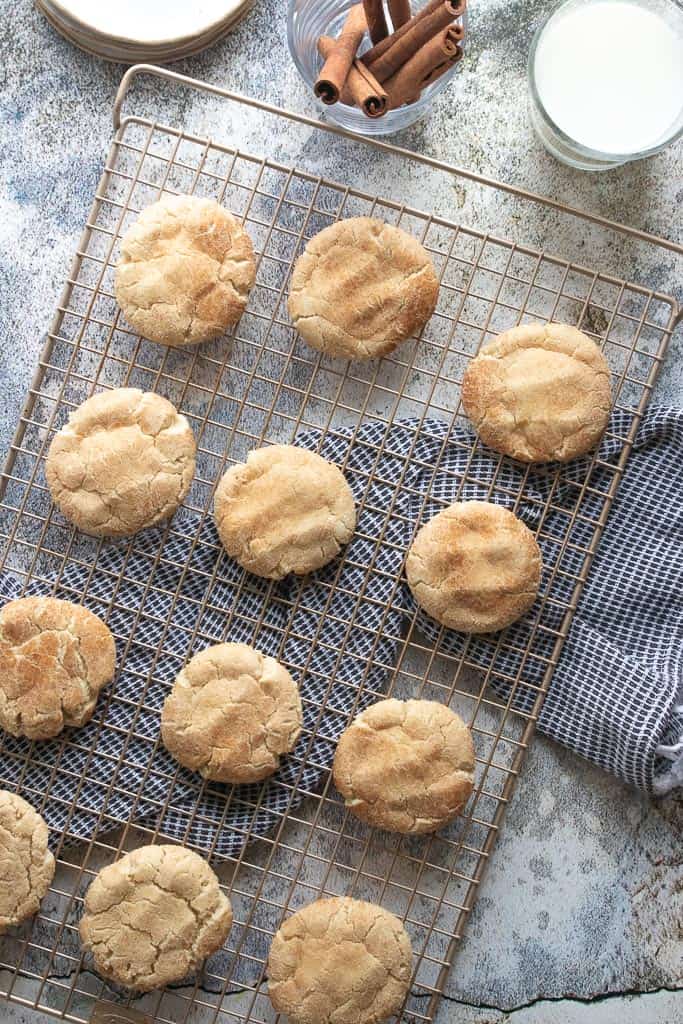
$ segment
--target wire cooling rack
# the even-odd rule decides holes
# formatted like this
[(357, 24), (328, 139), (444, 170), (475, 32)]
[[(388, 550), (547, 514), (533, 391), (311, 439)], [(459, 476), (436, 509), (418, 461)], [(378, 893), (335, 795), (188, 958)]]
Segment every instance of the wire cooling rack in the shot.
[[(174, 788), (159, 806), (156, 826), (102, 805), (87, 839), (74, 827), (93, 751), (79, 747), (79, 730), (69, 730), (49, 745), (57, 754), (40, 790), (31, 785), (30, 766), (43, 758), (44, 743), (19, 749), (3, 736), (0, 783), (20, 791), (38, 810), (61, 806), (64, 825), (50, 835), (59, 862), (53, 885), (37, 916), (0, 940), (0, 989), (9, 999), (73, 1021), (270, 1021), (275, 1018), (266, 995), (266, 960), (270, 939), (284, 916), (322, 894), (355, 894), (385, 905), (405, 920), (414, 948), (414, 977), (401, 1019), (431, 1021), (515, 784), (534, 725), (643, 409), (680, 313), (672, 297), (377, 196), (132, 115), (120, 122), (120, 107), (132, 79), (143, 72), (228, 97), (245, 117), (250, 107), (273, 113), (274, 109), (159, 69), (138, 67), (125, 77), (115, 108), (116, 133), (81, 242), (28, 396), (3, 474), (0, 508), (3, 578), (12, 573), (19, 586), (87, 601), (113, 628), (121, 661), (125, 661), (132, 630), (147, 626), (160, 652), (176, 624), (173, 615), (179, 591), (162, 593), (161, 575), (184, 515), (209, 518), (213, 488), (225, 468), (262, 443), (289, 443), (310, 429), (325, 438), (348, 436), (373, 423), (387, 428), (409, 417), (426, 430), (432, 421), (464, 426), (458, 398), (463, 369), (484, 339), (521, 321), (555, 319), (579, 325), (601, 345), (612, 368), (615, 409), (627, 415), (620, 459), (603, 463), (598, 503), (585, 510), (597, 453), (560, 508), (553, 469), (537, 514), (537, 534), (543, 542), (548, 517), (561, 510), (565, 525), (551, 537), (556, 553), (514, 675), (503, 673), (495, 659), (480, 673), (467, 640), (455, 654), (424, 635), (414, 615), (406, 615), (393, 638), (397, 650), (376, 693), (369, 684), (372, 656), (356, 682), (356, 697), (421, 696), (452, 704), (473, 729), (477, 758), (476, 789), (461, 819), (435, 836), (407, 838), (374, 831), (348, 817), (323, 764), (317, 788), (301, 788), (302, 773), (326, 699), (314, 700), (308, 727), (293, 759), (295, 773), (274, 783), (285, 797), (268, 833), (251, 844), (247, 828), (239, 851), (216, 865), (235, 909), (235, 924), (223, 951), (211, 958), (197, 980), (137, 999), (110, 990), (81, 956), (77, 931), (83, 895), (96, 870), (139, 844), (164, 840), (163, 822)], [(197, 474), (184, 508), (162, 531), (151, 556), (136, 615), (121, 619), (121, 595), (136, 540), (116, 544), (122, 573), (103, 589), (95, 584), (107, 576), (105, 554), (115, 544), (78, 535), (50, 504), (43, 462), (50, 441), (70, 412), (95, 391), (125, 385), (159, 391), (188, 416), (198, 442)], [(137, 213), (165, 191), (212, 195), (243, 219), (258, 253), (258, 277), (246, 312), (231, 337), (187, 351), (164, 349), (130, 334), (113, 299), (112, 277), (121, 235)], [(430, 252), (442, 284), (437, 311), (421, 336), (379, 362), (345, 364), (303, 346), (288, 321), (285, 303), (291, 264), (307, 239), (336, 219), (361, 214), (380, 217), (415, 234)], [(156, 809), (153, 785), (158, 737), (140, 730), (141, 719), (159, 712), (148, 703), (156, 659), (133, 692), (117, 693), (116, 683), (99, 701), (104, 731), (109, 708), (124, 707), (131, 727), (111, 765), (109, 794)], [(512, 490), (502, 457), (485, 483), (488, 497), (519, 505), (531, 470), (519, 473)], [(138, 791), (126, 791), (127, 743), (132, 736), (149, 758)], [(82, 771), (74, 773), (68, 793), (56, 785), (58, 759), (68, 749), (82, 753)], [(229, 786), (220, 790), (227, 822), (240, 803), (256, 808), (263, 797)], [(355, 620), (367, 582), (364, 577), (344, 623), (338, 657), (364, 623)], [(215, 641), (199, 614), (185, 635), (187, 655)], [(476, 480), (480, 444), (472, 438), (457, 492)], [(586, 215), (586, 219), (681, 253), (673, 244)], [(195, 779), (196, 803), (188, 818), (187, 841), (210, 785)], [(156, 593), (165, 600), (166, 618), (154, 622), (145, 600)], [(463, 172), (462, 176), (534, 201), (544, 200)], [(219, 554), (197, 529), (191, 548), (206, 546), (216, 565)], [(267, 596), (291, 617), (292, 609), (273, 586)], [(326, 644), (325, 614), (308, 642)], [(275, 115), (318, 129), (316, 121), (277, 111)], [(491, 642), (495, 653), (513, 645), (505, 632)], [(572, 528), (582, 520), (586, 543), (572, 541)], [(445, 165), (410, 155), (424, 164), (459, 174)], [(530, 658), (543, 666), (530, 682)], [(255, 582), (244, 575), (239, 586), (245, 593)], [(553, 606), (555, 628), (542, 615)], [(388, 583), (392, 592), (402, 586), (398, 575)], [(573, 548), (572, 572), (562, 557)], [(533, 699), (516, 700), (523, 686)], [(375, 450), (379, 466), (383, 431)], [(304, 587), (293, 602), (306, 602)]]

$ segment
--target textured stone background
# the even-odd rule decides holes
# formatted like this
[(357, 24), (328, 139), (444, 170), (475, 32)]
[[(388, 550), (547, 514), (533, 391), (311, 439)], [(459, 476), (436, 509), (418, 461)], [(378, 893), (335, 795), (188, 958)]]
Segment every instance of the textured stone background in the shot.
[[(533, 745), (438, 1018), (442, 1021), (530, 1024), (674, 1024), (682, 1019), (683, 907), (680, 834), (683, 812), (681, 796), (652, 804), (539, 737)], [(3, 372), (0, 418), (3, 453), (9, 441), (30, 376), (97, 182), (111, 135), (111, 106), (123, 69), (83, 55), (60, 39), (25, 0), (0, 0), (0, 169), (0, 348)], [(400, 144), (681, 240), (682, 143), (655, 158), (602, 175), (588, 176), (557, 165), (536, 142), (525, 115), (525, 60), (531, 33), (550, 4), (547, 0), (472, 0), (469, 52), (454, 85), (440, 99), (429, 120), (402, 134)], [(295, 153), (310, 168), (444, 212), (476, 227), (512, 230), (529, 243), (550, 237), (556, 250), (590, 264), (607, 266), (683, 297), (682, 260), (639, 252), (634, 247), (501, 198), (484, 194), (461, 178), (435, 183), (433, 193), (411, 164), (397, 169), (385, 159), (300, 132), (298, 142), (231, 116), (222, 104), (193, 105), (201, 129), (219, 138), (233, 136), (254, 152)], [(286, 52), (284, 2), (263, 0), (244, 24), (211, 51), (179, 66), (180, 70), (315, 116), (314, 108)], [(162, 109), (169, 124), (190, 119), (190, 98), (147, 85), (138, 93), (144, 110)], [(683, 396), (680, 331), (657, 387), (656, 401), (678, 403)], [(39, 1016), (22, 1008), (0, 1010), (3, 1022), (34, 1024)]]

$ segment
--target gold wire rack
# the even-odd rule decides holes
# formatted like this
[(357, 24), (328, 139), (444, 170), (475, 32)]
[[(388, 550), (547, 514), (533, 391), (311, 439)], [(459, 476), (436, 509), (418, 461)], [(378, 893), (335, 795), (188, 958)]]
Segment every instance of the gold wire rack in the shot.
[[(144, 73), (229, 98), (245, 117), (250, 107), (343, 137), (344, 132), (157, 68), (138, 66), (126, 74), (115, 105), (116, 131), (92, 209), (8, 455), (0, 494), (1, 572), (17, 578), (19, 594), (33, 587), (87, 602), (109, 623), (116, 637), (120, 665), (125, 663), (133, 630), (149, 626), (151, 647), (162, 652), (170, 631), (182, 631), (174, 615), (182, 584), (168, 593), (159, 580), (184, 511), (162, 530), (145, 579), (134, 579), (141, 598), (133, 614), (120, 598), (137, 539), (119, 545), (122, 570), (104, 589), (96, 584), (109, 575), (105, 555), (112, 544), (79, 535), (50, 504), (43, 463), (51, 439), (72, 409), (97, 390), (127, 385), (164, 393), (189, 417), (199, 446), (196, 477), (184, 509), (203, 523), (210, 515), (213, 488), (226, 467), (262, 443), (291, 443), (303, 430), (352, 437), (362, 424), (391, 425), (411, 416), (419, 427), (435, 419), (453, 426), (464, 422), (458, 400), (463, 368), (485, 338), (526, 319), (556, 319), (579, 325), (600, 343), (613, 371), (615, 407), (631, 416), (619, 460), (606, 463), (600, 513), (586, 520), (590, 535), (573, 574), (561, 562), (574, 523), (586, 515), (583, 503), (598, 454), (576, 485), (563, 532), (553, 538), (558, 554), (542, 599), (560, 613), (548, 656), (536, 651), (543, 622), (534, 620), (516, 673), (496, 689), (496, 665), (478, 673), (467, 641), (455, 655), (425, 637), (412, 617), (405, 617), (384, 685), (370, 695), (422, 696), (450, 703), (471, 724), (477, 755), (476, 787), (465, 813), (452, 827), (431, 837), (406, 838), (375, 832), (348, 817), (322, 763), (319, 785), (307, 790), (300, 781), (335, 669), (293, 758), (298, 769), (290, 780), (278, 782), (285, 799), (267, 834), (252, 842), (247, 828), (239, 851), (216, 866), (234, 905), (235, 924), (225, 946), (194, 981), (136, 999), (110, 990), (80, 953), (77, 930), (84, 892), (98, 869), (141, 843), (164, 841), (164, 815), (173, 799), (173, 786), (158, 804), (156, 825), (135, 816), (136, 807), (156, 805), (151, 785), (159, 736), (143, 732), (140, 721), (159, 712), (151, 700), (156, 653), (135, 692), (117, 693), (116, 682), (100, 700), (102, 731), (110, 708), (124, 707), (131, 727), (110, 767), (109, 796), (125, 795), (131, 814), (117, 813), (115, 800), (104, 802), (93, 816), (89, 835), (74, 827), (93, 750), (79, 748), (79, 730), (63, 733), (40, 789), (29, 781), (45, 745), (13, 746), (5, 736), (0, 751), (0, 783), (18, 791), (39, 810), (61, 805), (64, 825), (50, 836), (59, 862), (53, 886), (36, 917), (0, 940), (0, 990), (8, 999), (72, 1021), (233, 1021), (269, 1024), (275, 1018), (266, 995), (266, 958), (270, 940), (283, 917), (321, 894), (351, 894), (378, 901), (404, 919), (414, 946), (414, 977), (401, 1020), (431, 1021), (510, 799), (547, 688), (631, 445), (680, 310), (666, 295), (323, 178), (134, 115), (120, 120), (121, 105), (134, 77)], [(113, 298), (112, 278), (120, 236), (132, 219), (163, 191), (212, 195), (242, 218), (258, 252), (258, 277), (247, 311), (231, 337), (186, 352), (158, 347), (129, 333)], [(308, 238), (339, 217), (375, 215), (415, 233), (430, 252), (442, 282), (438, 309), (422, 335), (379, 362), (342, 364), (304, 347), (290, 325), (284, 303), (292, 262)], [(186, 635), (186, 654), (230, 636), (230, 614), (219, 637), (202, 625), (210, 607), (209, 588)], [(529, 470), (522, 473), (512, 495), (501, 457), (487, 487), (488, 496), (521, 502)], [(66, 788), (57, 786), (59, 756), (68, 749), (82, 752), (82, 767)], [(226, 823), (235, 807), (258, 808), (262, 795), (221, 789)], [(127, 788), (130, 737), (147, 752), (137, 791)], [(683, 247), (571, 210), (576, 216), (682, 254)], [(356, 621), (364, 579), (344, 623), (339, 656), (363, 622)], [(470, 179), (561, 210), (563, 205), (463, 172)], [(539, 511), (539, 538), (556, 503), (554, 474)], [(475, 477), (479, 444), (473, 439), (460, 489)], [(524, 665), (534, 656), (544, 664), (541, 684), (527, 682)], [(146, 610), (148, 597), (158, 592), (168, 612), (159, 622)], [(289, 603), (270, 586), (268, 599), (291, 609), (306, 600), (304, 587)], [(190, 549), (205, 547), (217, 566), (218, 554), (198, 527)], [(209, 788), (198, 783), (186, 835)], [(356, 704), (369, 684), (370, 660), (356, 684)], [(325, 646), (324, 613), (315, 634), (300, 639)], [(455, 175), (457, 169), (407, 153), (406, 157)], [(563, 575), (571, 581), (571, 597), (559, 598), (556, 584)], [(531, 704), (515, 701), (522, 686), (532, 693)], [(509, 643), (505, 632), (494, 641), (497, 650)], [(382, 143), (372, 143), (379, 151), (404, 152)], [(289, 637), (289, 624), (282, 631), (282, 650)]]

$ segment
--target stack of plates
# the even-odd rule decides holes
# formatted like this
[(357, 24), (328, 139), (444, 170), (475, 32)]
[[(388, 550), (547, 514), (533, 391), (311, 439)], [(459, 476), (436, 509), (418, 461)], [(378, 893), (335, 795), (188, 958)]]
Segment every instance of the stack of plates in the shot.
[(251, 7), (254, 0), (137, 0), (35, 0), (37, 6), (58, 32), (81, 49), (103, 58), (128, 63), (146, 62), (165, 63), (193, 55), (216, 42), (241, 20)]

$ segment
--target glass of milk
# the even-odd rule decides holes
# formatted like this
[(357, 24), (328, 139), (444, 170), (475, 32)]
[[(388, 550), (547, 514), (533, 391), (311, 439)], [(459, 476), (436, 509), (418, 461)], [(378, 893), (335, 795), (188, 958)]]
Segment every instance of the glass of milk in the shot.
[(535, 129), (547, 150), (562, 162), (581, 169), (602, 170), (654, 154), (683, 134), (683, 8), (677, 0), (568, 0), (553, 11), (537, 31), (530, 50), (528, 70), (531, 118)]

